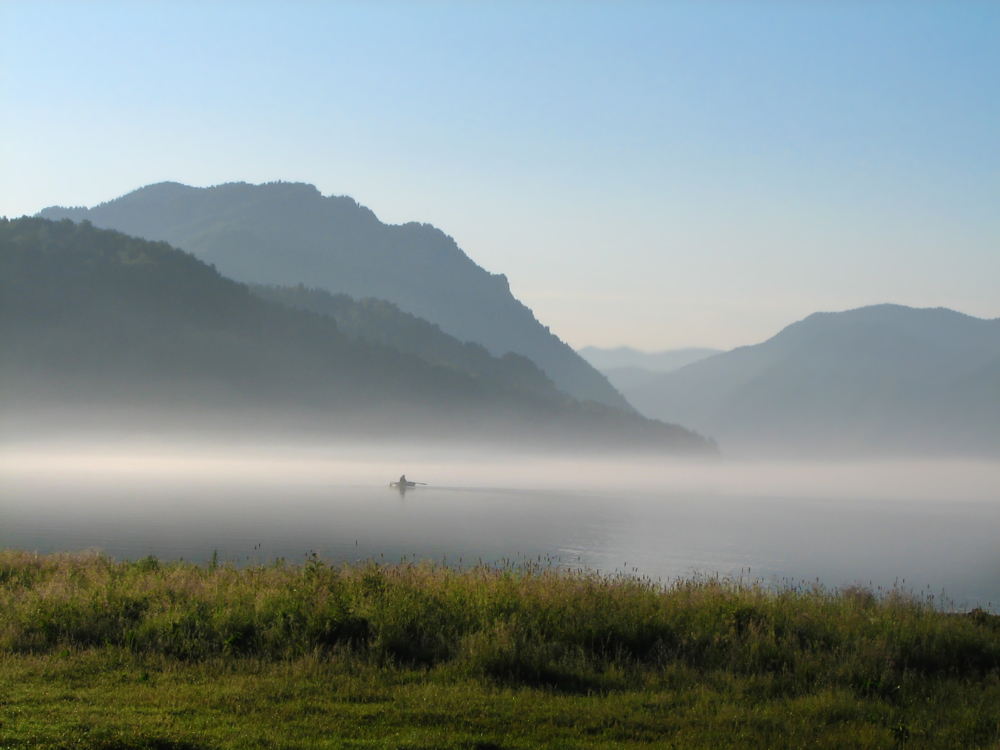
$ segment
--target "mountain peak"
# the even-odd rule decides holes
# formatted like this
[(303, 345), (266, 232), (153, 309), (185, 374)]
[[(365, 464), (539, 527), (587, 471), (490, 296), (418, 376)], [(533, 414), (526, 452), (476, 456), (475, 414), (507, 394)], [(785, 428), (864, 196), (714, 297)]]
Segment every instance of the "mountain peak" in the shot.
[(892, 331), (897, 335), (923, 340), (932, 340), (939, 346), (960, 346), (968, 340), (974, 343), (977, 338), (984, 336), (991, 338), (996, 328), (997, 320), (982, 319), (944, 307), (928, 308), (915, 308), (898, 304), (885, 303), (861, 307), (839, 312), (816, 312), (788, 326), (762, 345), (780, 346), (803, 340), (807, 340), (830, 331), (861, 330), (873, 331), (877, 330)]

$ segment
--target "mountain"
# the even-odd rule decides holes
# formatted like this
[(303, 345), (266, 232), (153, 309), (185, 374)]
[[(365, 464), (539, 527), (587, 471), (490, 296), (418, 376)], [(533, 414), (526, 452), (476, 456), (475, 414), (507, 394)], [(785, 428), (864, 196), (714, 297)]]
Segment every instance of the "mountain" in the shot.
[(716, 354), (722, 350), (706, 348), (686, 348), (650, 353), (623, 346), (609, 349), (587, 346), (577, 352), (596, 369), (606, 376), (609, 382), (621, 393), (630, 390), (655, 380), (660, 373), (672, 372), (686, 365)]
[(625, 391), (631, 403), (647, 416), (678, 422), (716, 436), (726, 453), (872, 454), (995, 453), (1000, 446), (1000, 319), (983, 320), (945, 309), (917, 309), (895, 305), (879, 305), (838, 313), (817, 313), (789, 326), (767, 341), (710, 357)]
[(90, 220), (96, 227), (112, 228), (137, 237), (166, 241), (217, 267), (226, 276), (245, 282), (291, 286), (301, 283), (357, 298), (386, 299), (406, 311), (440, 326), (443, 331), (463, 341), (479, 343), (496, 357), (512, 352), (531, 358), (554, 382), (559, 389), (581, 400), (591, 400), (624, 409), (632, 408), (607, 380), (543, 325), (511, 293), (505, 275), (489, 273), (477, 265), (445, 233), (428, 224), (387, 225), (350, 197), (323, 197), (314, 186), (294, 183), (245, 184), (235, 183), (208, 188), (194, 188), (175, 183), (153, 184), (91, 209), (52, 207), (39, 212), (41, 217), (52, 219)]
[(332, 317), (266, 301), (197, 259), (162, 242), (151, 242), (81, 223), (25, 218), (0, 224), (0, 411), (8, 422), (16, 413), (31, 421), (39, 415), (86, 405), (105, 415), (122, 406), (143, 407), (154, 425), (192, 415), (198, 419), (254, 417), (269, 426), (281, 421), (354, 435), (466, 437), (691, 452), (713, 452), (712, 443), (682, 428), (646, 419), (634, 413), (590, 402), (582, 403), (530, 378), (514, 362), (515, 377), (506, 376), (508, 365), (498, 360), (484, 376), (454, 367), (434, 365), (415, 355), (343, 334)]
[(291, 307), (328, 316), (334, 320), (339, 330), (350, 338), (388, 346), (396, 350), (417, 356), (429, 363), (456, 369), (474, 376), (499, 383), (514, 384), (520, 389), (558, 398), (558, 391), (550, 379), (527, 357), (512, 353), (495, 358), (481, 345), (459, 340), (445, 333), (436, 325), (401, 310), (391, 302), (371, 298), (358, 301), (344, 294), (335, 295), (321, 289), (308, 288), (303, 285), (288, 287), (248, 284), (250, 291), (260, 298)]

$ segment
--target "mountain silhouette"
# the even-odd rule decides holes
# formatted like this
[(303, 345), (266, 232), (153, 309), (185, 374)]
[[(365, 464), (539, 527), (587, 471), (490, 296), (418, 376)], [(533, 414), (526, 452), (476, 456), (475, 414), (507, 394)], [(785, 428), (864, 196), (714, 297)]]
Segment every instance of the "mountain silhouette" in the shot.
[(546, 445), (583, 445), (702, 453), (715, 451), (712, 443), (682, 428), (646, 419), (635, 413), (591, 402), (582, 403), (558, 391), (526, 360), (486, 362), (472, 355), (472, 366), (435, 365), (418, 356), (341, 332), (332, 317), (264, 300), (191, 255), (158, 241), (154, 243), (83, 223), (25, 218), (0, 221), (0, 408), (6, 420), (18, 414), (33, 424), (40, 414), (86, 406), (102, 416), (122, 406), (146, 408), (154, 424), (192, 414), (262, 419), (269, 430), (277, 419), (340, 434), (421, 437), (433, 436), (538, 441)]
[(532, 311), (512, 296), (505, 276), (484, 271), (460, 249), (453, 239), (429, 224), (386, 225), (371, 211), (348, 197), (323, 197), (314, 186), (300, 183), (226, 184), (208, 188), (194, 188), (175, 183), (153, 184), (91, 209), (51, 207), (39, 212), (41, 217), (52, 219), (90, 220), (96, 227), (111, 228), (139, 238), (165, 241), (217, 267), (225, 275), (241, 282), (293, 286), (301, 283), (357, 298), (386, 299), (406, 311), (440, 326), (443, 331), (463, 341), (479, 343), (496, 357), (512, 352), (526, 356), (539, 366), (562, 391), (581, 400), (590, 400), (625, 409), (632, 408), (604, 377), (534, 318)]
[(919, 309), (887, 304), (834, 313), (817, 313), (791, 325), (766, 342), (714, 355), (625, 391), (631, 403), (645, 415), (676, 422), (714, 435), (727, 453), (791, 453), (830, 454), (995, 452), (1000, 445), (1000, 319), (983, 320), (943, 308)]

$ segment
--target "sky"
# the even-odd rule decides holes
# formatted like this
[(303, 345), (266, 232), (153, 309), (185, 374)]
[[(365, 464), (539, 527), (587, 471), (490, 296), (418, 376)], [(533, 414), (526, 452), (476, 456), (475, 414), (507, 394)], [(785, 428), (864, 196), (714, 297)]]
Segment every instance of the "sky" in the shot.
[(572, 347), (628, 345), (651, 351), (690, 346), (727, 348), (759, 342), (812, 312), (891, 302), (921, 307), (945, 306), (979, 317), (1000, 318), (1000, 3), (952, 2), (363, 2), (24, 2), (0, 1), (0, 216), (30, 215), (49, 205), (93, 205), (165, 179), (201, 187), (228, 182), (300, 181), (314, 184), (326, 195), (350, 195), (388, 223), (427, 222), (444, 229), (482, 267), (508, 276), (513, 293)]

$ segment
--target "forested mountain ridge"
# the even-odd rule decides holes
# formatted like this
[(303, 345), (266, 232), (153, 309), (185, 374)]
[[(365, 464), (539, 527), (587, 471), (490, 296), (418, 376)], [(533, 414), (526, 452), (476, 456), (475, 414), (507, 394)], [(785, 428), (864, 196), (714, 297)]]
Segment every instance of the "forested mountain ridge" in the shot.
[(294, 183), (245, 184), (234, 183), (199, 189), (174, 183), (162, 183), (145, 187), (91, 209), (50, 207), (38, 215), (52, 219), (90, 220), (95, 226), (116, 229), (132, 236), (165, 241), (217, 266), (224, 275), (245, 282), (290, 286), (301, 283), (357, 298), (387, 299), (405, 311), (439, 325), (443, 331), (462, 341), (479, 343), (497, 357), (512, 351), (527, 357), (540, 367), (563, 392), (582, 400), (592, 400), (625, 409), (632, 408), (604, 377), (536, 319), (530, 309), (513, 297), (505, 276), (487, 272), (476, 264), (445, 233), (428, 224), (387, 225), (349, 197), (323, 197), (314, 186)]
[(322, 289), (307, 288), (303, 285), (292, 287), (249, 284), (251, 292), (264, 299), (291, 307), (330, 316), (336, 323), (339, 330), (350, 338), (389, 346), (399, 351), (415, 355), (430, 363), (454, 368), (479, 377), (557, 398), (559, 393), (550, 379), (527, 357), (511, 353), (496, 358), (481, 345), (469, 342), (462, 342), (445, 333), (435, 324), (402, 311), (395, 305), (384, 300), (370, 299), (356, 300), (345, 294), (334, 295)]
[(629, 398), (645, 415), (681, 423), (717, 436), (726, 452), (838, 454), (975, 453), (995, 454), (1000, 448), (1000, 319), (983, 320), (942, 308), (918, 309), (897, 305), (878, 305), (837, 313), (817, 313), (791, 325), (763, 343), (712, 356), (626, 392)]
[(0, 396), (4, 413), (77, 404), (153, 406), (165, 414), (187, 409), (226, 409), (235, 414), (260, 410), (303, 415), (334, 428), (388, 429), (393, 433), (476, 435), (503, 438), (522, 436), (604, 446), (620, 445), (687, 452), (712, 452), (712, 443), (684, 429), (597, 404), (583, 404), (554, 390), (527, 389), (499, 374), (481, 378), (452, 367), (435, 366), (409, 353), (345, 336), (331, 317), (268, 302), (184, 251), (89, 225), (27, 218), (0, 222)]

